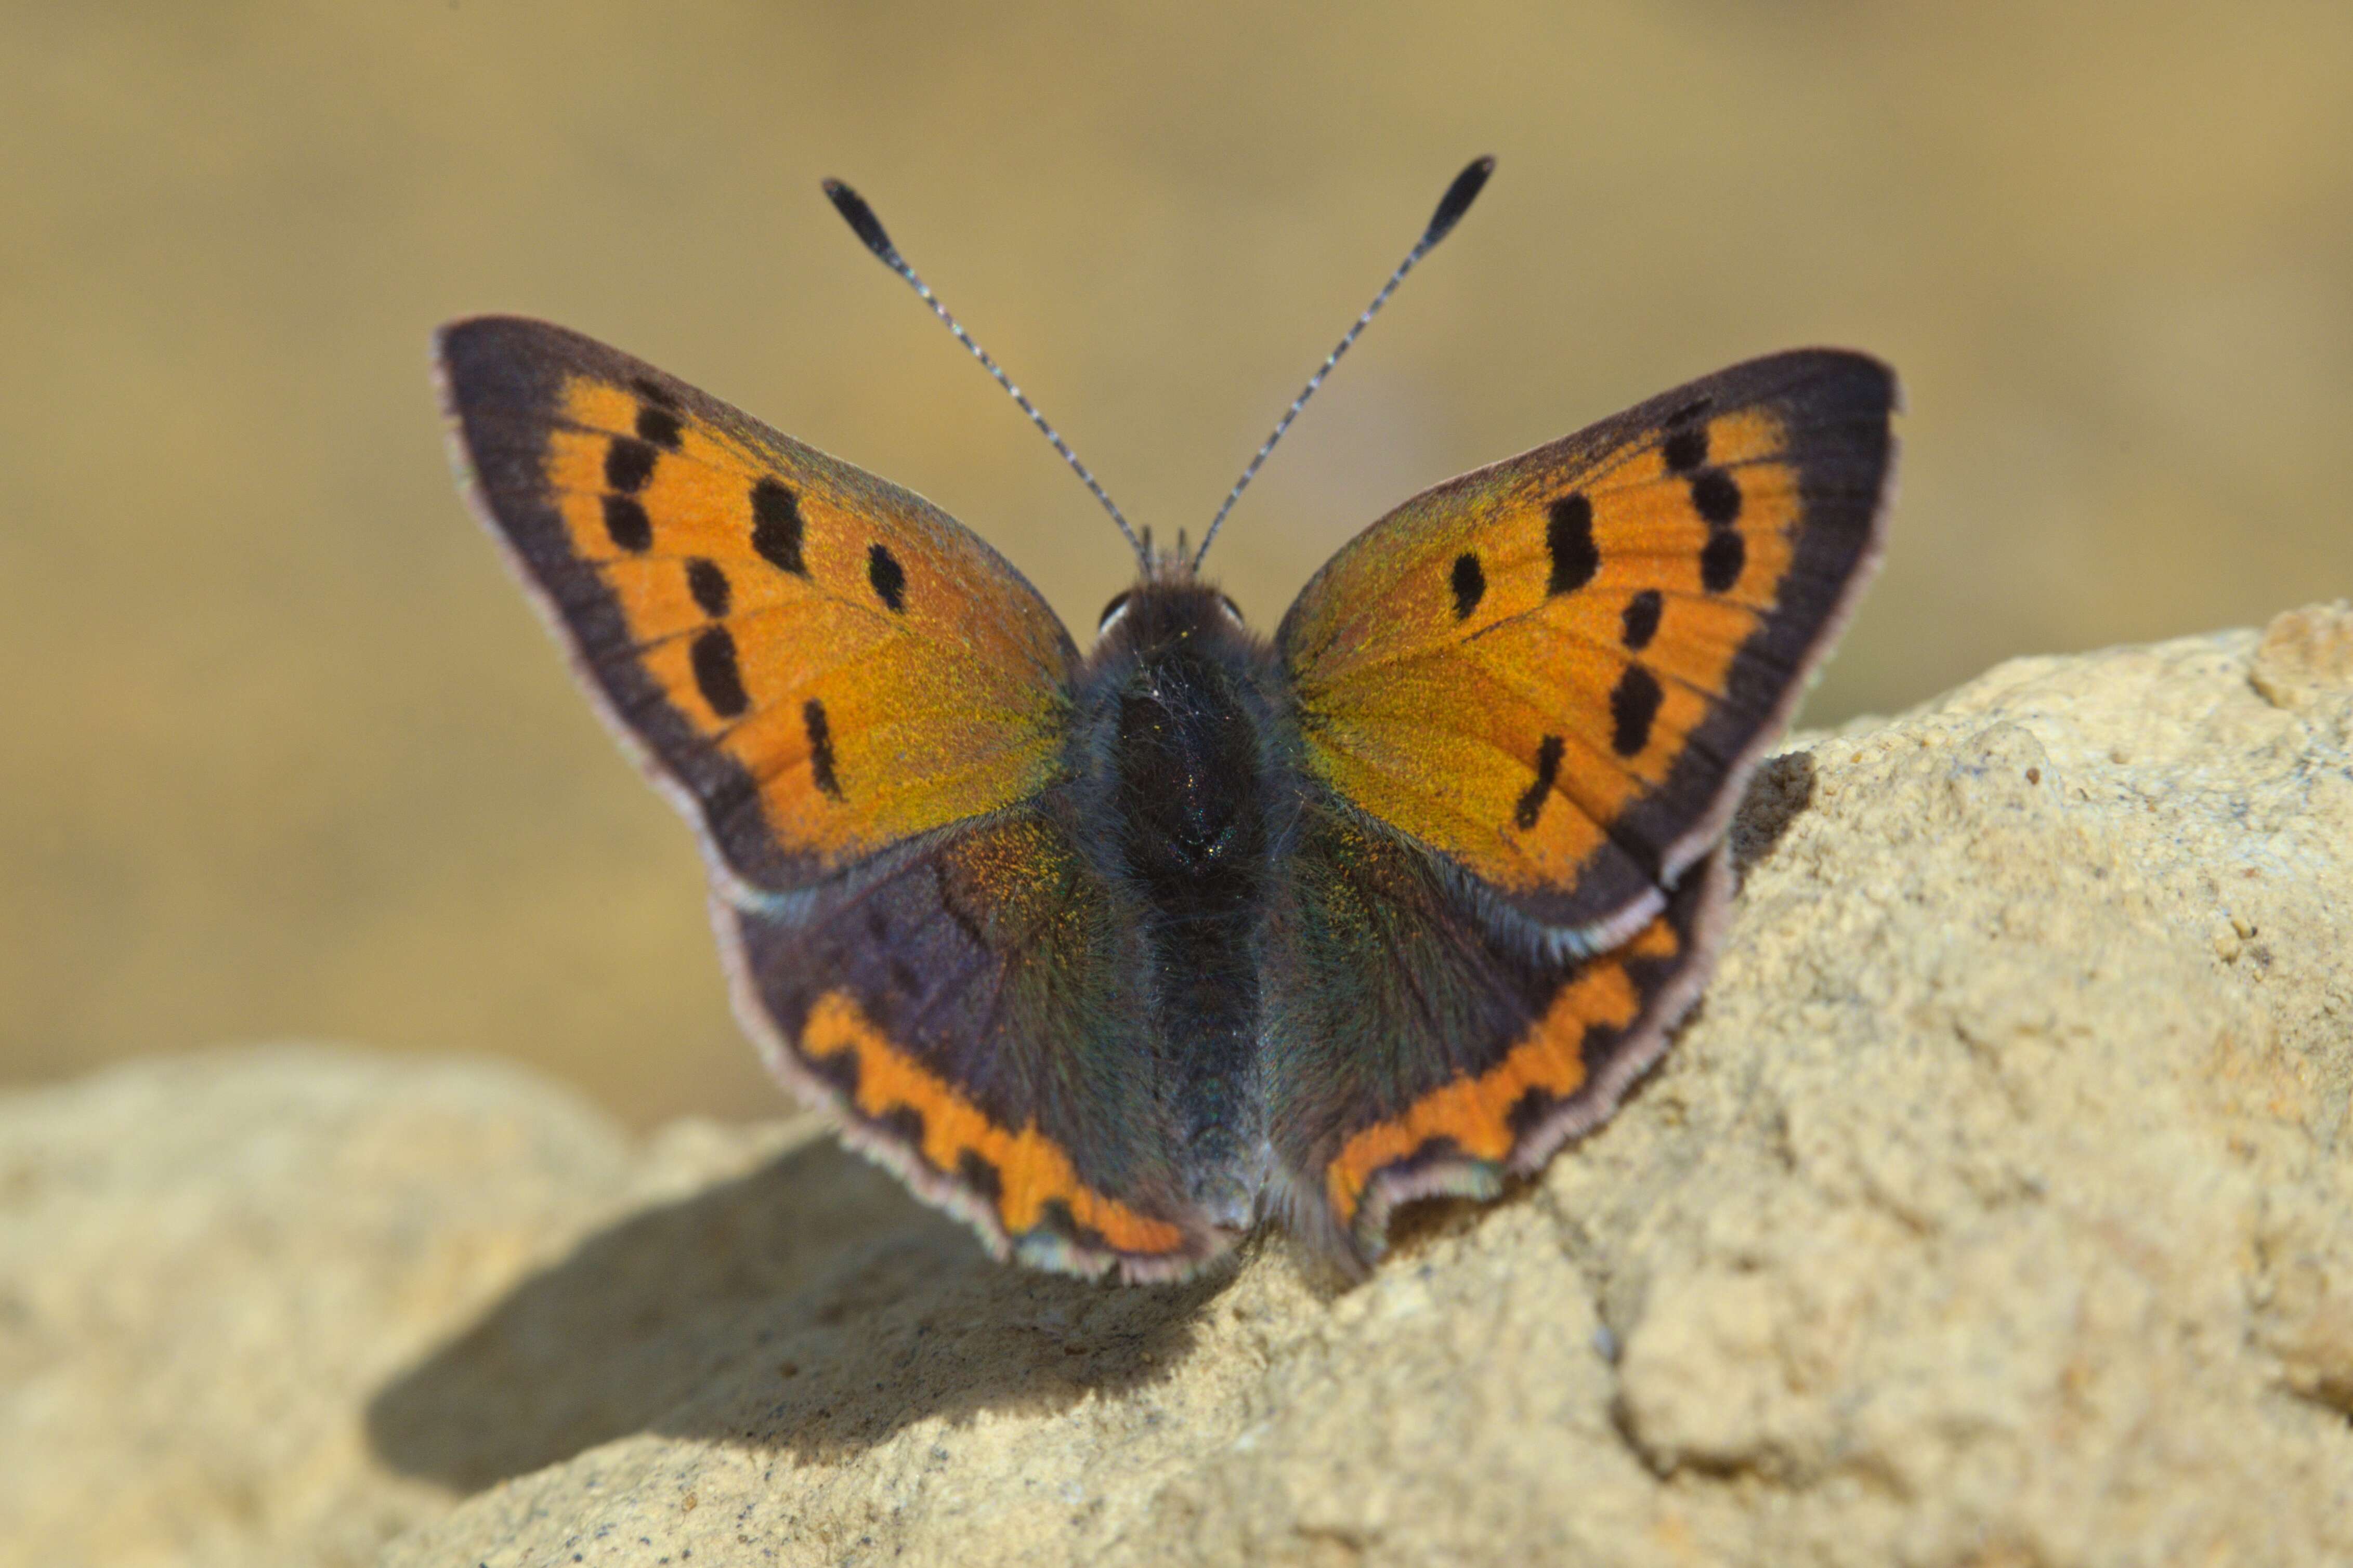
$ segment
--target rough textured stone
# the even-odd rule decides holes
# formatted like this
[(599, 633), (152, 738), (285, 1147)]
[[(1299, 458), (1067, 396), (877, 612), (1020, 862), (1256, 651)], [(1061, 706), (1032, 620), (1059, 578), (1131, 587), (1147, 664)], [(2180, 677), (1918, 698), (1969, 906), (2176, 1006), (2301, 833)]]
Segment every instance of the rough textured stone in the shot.
[[(112, 1477), (20, 1488), (60, 1532), (110, 1484), (173, 1505), (174, 1477), (233, 1455), (280, 1557), (332, 1560), (343, 1542), (471, 1493), (388, 1547), (386, 1563), (1019, 1563), (2088, 1564), (2353, 1561), (2353, 608), (2284, 615), (2268, 630), (2008, 665), (1914, 714), (1799, 739), (1758, 779), (1735, 832), (1745, 880), (1730, 945), (1704, 1008), (1618, 1120), (1503, 1204), (1410, 1214), (1392, 1259), (1353, 1290), (1315, 1274), (1279, 1238), (1252, 1247), (1231, 1275), (1165, 1290), (1104, 1288), (1006, 1269), (804, 1122), (766, 1133), (676, 1132), (635, 1163), (599, 1129), (471, 1142), (496, 1108), (452, 1102), (444, 1136), (412, 1158), (388, 1130), (432, 1099), (393, 1067), (352, 1065), (393, 1121), (288, 1103), (308, 1175), (290, 1185), (176, 1114), (201, 1095), (259, 1100), (301, 1061), (142, 1070), (11, 1102), (0, 1117), (0, 1173), (79, 1170), (104, 1247), (74, 1247), (54, 1174), (0, 1176), (13, 1446), (57, 1430), (63, 1472), (112, 1459)], [(179, 1424), (81, 1350), (47, 1395), (25, 1392), (44, 1346), (97, 1344), (100, 1321), (119, 1322), (124, 1361), (229, 1391), (290, 1340), (319, 1387), (250, 1411), (300, 1433), (246, 1431), (223, 1392)], [(208, 1341), (164, 1310), (194, 1276), (224, 1324)], [(209, 1538), (148, 1532), (186, 1560), (231, 1555), (227, 1513)], [(201, 1217), (175, 1229), (118, 1211), (168, 1196)], [(368, 1523), (335, 1532), (319, 1499), (355, 1499)], [(304, 1340), (315, 1291), (348, 1327)], [(350, 1204), (364, 1217), (343, 1239), (310, 1218)], [(103, 1139), (54, 1129), (116, 1102)], [(181, 1137), (185, 1159), (111, 1152)]]
[(680, 1125), (643, 1152), (570, 1093), (502, 1066), (392, 1059), (350, 1050), (280, 1047), (160, 1058), (0, 1100), (0, 1565), (365, 1563), (396, 1531), (447, 1511), (453, 1494), (433, 1476), (405, 1474), (376, 1457), (364, 1419), (372, 1394), (590, 1228), (681, 1185), (697, 1186), (766, 1137)]

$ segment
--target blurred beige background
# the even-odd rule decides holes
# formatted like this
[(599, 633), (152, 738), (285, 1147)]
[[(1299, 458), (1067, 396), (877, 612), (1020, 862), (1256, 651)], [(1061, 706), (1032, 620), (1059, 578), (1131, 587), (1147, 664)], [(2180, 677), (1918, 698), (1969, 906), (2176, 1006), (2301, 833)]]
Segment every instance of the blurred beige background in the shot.
[(1409, 492), (1746, 355), (1817, 340), (1873, 349), (1906, 378), (1905, 458), (1889, 565), (1808, 711), (1818, 721), (1919, 700), (2001, 658), (2239, 625), (2353, 585), (2353, 9), (2336, 0), (2112, 6), (1672, 4), (1378, 5), (505, 5), (100, 6), (16, 0), (0, 12), (0, 449), (8, 480), (0, 613), (0, 1080), (49, 1079), (125, 1055), (285, 1035), (509, 1055), (570, 1078), (630, 1118), (776, 1107), (726, 1014), (689, 838), (602, 733), (450, 486), (426, 370), (426, 335), (444, 317), (497, 308), (543, 314), (630, 348), (806, 439), (923, 491), (993, 539), (1082, 628), (1124, 580), (1128, 558), (1086, 494), (910, 296), (861, 252), (816, 192), (827, 174), (859, 184), (917, 265), (1041, 403), (1138, 521), (1193, 529), (1471, 154), (1501, 158), (1482, 203), (1349, 361), (1230, 523), (1216, 565), (1261, 626), (1344, 539)]

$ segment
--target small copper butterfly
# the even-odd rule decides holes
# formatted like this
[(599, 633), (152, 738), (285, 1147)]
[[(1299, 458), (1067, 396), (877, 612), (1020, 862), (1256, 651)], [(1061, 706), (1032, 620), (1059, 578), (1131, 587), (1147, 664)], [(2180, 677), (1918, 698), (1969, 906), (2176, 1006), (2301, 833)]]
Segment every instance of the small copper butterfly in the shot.
[[(1849, 612), (1879, 552), (1897, 385), (1885, 365), (1855, 353), (1807, 349), (1741, 363), (1405, 501), (1317, 572), (1269, 639), (1252, 632), (1189, 553), (1139, 540), (1050, 425), (1014, 393), (1126, 532), (1142, 565), (1082, 656), (1040, 595), (991, 547), (925, 500), (791, 439), (631, 356), (552, 324), (486, 316), (444, 328), (438, 360), (467, 488), (617, 735), (700, 833), (737, 1011), (779, 1079), (837, 1113), (847, 1137), (1006, 1255), (1047, 1268), (1145, 1281), (1189, 1274), (1271, 1217), (1352, 1271), (1379, 1258), (1397, 1205), (1435, 1194), (1488, 1197), (1609, 1115), (1701, 991), (1726, 912), (1725, 829), (1746, 781)], [(1276, 427), (1281, 432), (1398, 281), (1461, 217), (1493, 165), (1482, 159), (1455, 180), (1419, 243)], [(847, 186), (828, 184), (835, 206), (1006, 385)]]

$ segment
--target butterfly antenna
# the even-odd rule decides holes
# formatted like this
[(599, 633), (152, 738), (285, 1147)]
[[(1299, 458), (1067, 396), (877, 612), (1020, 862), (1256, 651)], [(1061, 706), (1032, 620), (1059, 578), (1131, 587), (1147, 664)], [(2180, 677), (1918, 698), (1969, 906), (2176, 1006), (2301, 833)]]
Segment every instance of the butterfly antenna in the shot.
[(1209, 526), (1190, 564), (1197, 571), (1224, 521), (1309, 399), (1409, 273), (1451, 231), (1471, 206), (1492, 174), (1495, 159), (1484, 155), (1467, 165), (1451, 183), (1422, 235), (1293, 400), (1229, 491)]
[(1147, 569), (1153, 564), (1151, 552), (1096, 479), (1030, 400), (979, 343), (973, 339), (902, 256), (867, 202), (849, 186), (837, 179), (822, 181), (824, 193), (866, 247), (910, 285), (929, 308), (1013, 399), (1091, 491)]

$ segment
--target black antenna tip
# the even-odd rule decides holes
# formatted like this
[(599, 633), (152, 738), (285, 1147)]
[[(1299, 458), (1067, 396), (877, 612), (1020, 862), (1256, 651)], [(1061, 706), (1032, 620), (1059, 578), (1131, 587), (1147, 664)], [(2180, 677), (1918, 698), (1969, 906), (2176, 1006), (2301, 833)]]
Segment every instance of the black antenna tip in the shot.
[(872, 209), (857, 192), (841, 181), (828, 178), (822, 182), (822, 189), (831, 203), (863, 244), (874, 254), (887, 263), (896, 263), (895, 248)]
[(1493, 173), (1496, 160), (1491, 155), (1474, 160), (1459, 174), (1447, 189), (1431, 219), (1421, 242), (1424, 247), (1434, 246), (1445, 237), (1467, 212)]

